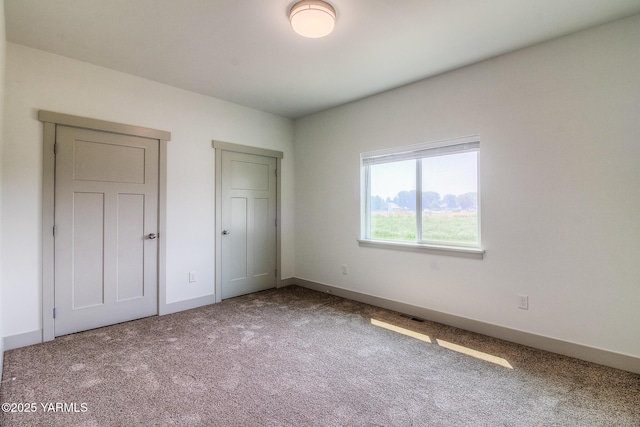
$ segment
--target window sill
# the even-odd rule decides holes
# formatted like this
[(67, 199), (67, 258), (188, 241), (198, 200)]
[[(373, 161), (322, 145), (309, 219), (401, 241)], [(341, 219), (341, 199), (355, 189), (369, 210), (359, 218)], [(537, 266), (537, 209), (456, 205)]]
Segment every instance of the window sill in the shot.
[(383, 241), (379, 240), (359, 239), (358, 242), (361, 247), (371, 247), (385, 249), (401, 250), (414, 252), (431, 253), (441, 255), (453, 256), (477, 259), (483, 259), (485, 253), (484, 249), (463, 247), (447, 246), (440, 246), (425, 244), (402, 242)]

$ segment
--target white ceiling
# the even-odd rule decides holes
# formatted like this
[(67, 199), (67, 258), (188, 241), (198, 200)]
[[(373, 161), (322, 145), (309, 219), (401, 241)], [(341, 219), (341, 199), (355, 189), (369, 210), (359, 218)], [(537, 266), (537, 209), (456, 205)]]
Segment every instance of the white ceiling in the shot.
[(288, 21), (288, 10), (296, 1), (284, 0), (5, 0), (7, 39), (10, 41), (284, 116), (296, 118), (527, 46), (640, 12), (640, 0), (329, 0), (338, 13), (335, 32), (323, 39), (304, 39), (293, 32)]

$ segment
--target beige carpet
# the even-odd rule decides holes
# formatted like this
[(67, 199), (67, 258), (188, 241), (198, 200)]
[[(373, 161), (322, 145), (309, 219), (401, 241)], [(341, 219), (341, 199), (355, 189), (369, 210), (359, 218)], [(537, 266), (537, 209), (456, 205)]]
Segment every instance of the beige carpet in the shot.
[(294, 286), (227, 300), (222, 303), (172, 315), (144, 319), (59, 338), (52, 342), (6, 352), (0, 401), (6, 403), (36, 404), (34, 413), (1, 413), (1, 426), (427, 426), (640, 426), (640, 376), (478, 335), (437, 324), (412, 320), (396, 313)]

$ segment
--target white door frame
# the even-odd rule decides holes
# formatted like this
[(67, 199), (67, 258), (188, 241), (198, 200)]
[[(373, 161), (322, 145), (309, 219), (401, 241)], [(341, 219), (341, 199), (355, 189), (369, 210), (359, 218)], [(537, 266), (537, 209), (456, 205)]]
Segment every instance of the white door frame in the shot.
[(281, 161), (283, 157), (283, 153), (279, 151), (213, 140), (212, 145), (215, 150), (215, 234), (215, 301), (220, 303), (221, 299), (222, 277), (221, 271), (222, 263), (221, 249), (222, 245), (222, 160), (221, 151), (227, 151), (257, 155), (275, 158), (277, 162), (276, 169), (276, 216), (277, 220), (276, 235), (276, 287), (281, 287), (281, 171)]
[(159, 173), (158, 208), (158, 315), (167, 313), (166, 294), (166, 243), (164, 238), (166, 229), (166, 199), (167, 177), (166, 169), (167, 149), (167, 142), (171, 140), (171, 132), (81, 117), (40, 110), (37, 118), (44, 123), (43, 146), (42, 209), (42, 341), (52, 341), (55, 337), (53, 312), (55, 297), (54, 261), (55, 251), (53, 232), (55, 215), (54, 205), (55, 195), (55, 153), (56, 127), (60, 125), (141, 137), (158, 140), (159, 144)]

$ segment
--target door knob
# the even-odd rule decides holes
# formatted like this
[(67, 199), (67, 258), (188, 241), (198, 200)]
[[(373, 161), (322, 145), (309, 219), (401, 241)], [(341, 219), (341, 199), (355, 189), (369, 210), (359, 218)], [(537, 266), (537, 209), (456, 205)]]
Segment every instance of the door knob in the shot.
[(157, 235), (154, 233), (150, 233), (148, 236), (148, 238), (152, 240), (157, 238)]
[(230, 230), (223, 230), (222, 234), (225, 235), (229, 235), (231, 233)]

